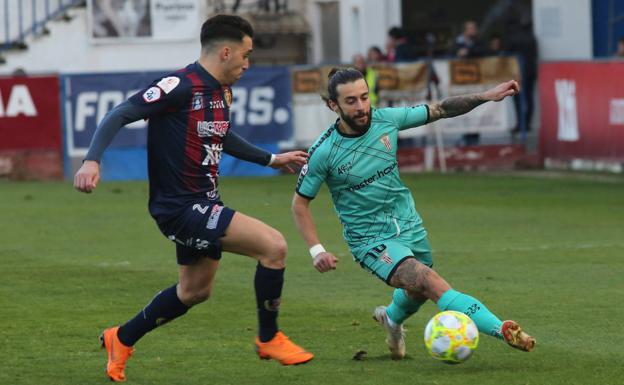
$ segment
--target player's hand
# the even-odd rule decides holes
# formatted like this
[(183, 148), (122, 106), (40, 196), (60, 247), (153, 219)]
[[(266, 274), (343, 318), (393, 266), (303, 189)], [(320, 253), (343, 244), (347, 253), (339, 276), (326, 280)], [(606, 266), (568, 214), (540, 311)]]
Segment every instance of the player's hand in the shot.
[(307, 162), (308, 156), (307, 152), (298, 150), (280, 154), (276, 154), (274, 161), (271, 165), (272, 168), (279, 169), (284, 169), (292, 173), (296, 172), (300, 168)]
[(321, 252), (314, 258), (313, 263), (314, 266), (319, 272), (323, 273), (331, 270), (335, 270), (338, 260), (336, 256), (331, 253), (327, 252)]
[(483, 93), (484, 98), (489, 101), (499, 101), (503, 100), (506, 96), (513, 96), (519, 93), (519, 86), (518, 82), (514, 80), (510, 80), (510, 81), (500, 84), (492, 89), (488, 90)]
[(86, 160), (77, 172), (74, 178), (74, 186), (78, 191), (87, 193), (91, 193), (95, 189), (100, 178), (100, 168), (99, 164), (95, 161)]

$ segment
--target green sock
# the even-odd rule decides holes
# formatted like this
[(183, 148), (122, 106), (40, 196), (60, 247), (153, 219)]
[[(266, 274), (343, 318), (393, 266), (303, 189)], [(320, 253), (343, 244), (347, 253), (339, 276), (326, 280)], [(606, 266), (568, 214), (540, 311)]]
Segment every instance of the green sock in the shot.
[(437, 303), (438, 307), (443, 311), (448, 310), (454, 310), (468, 315), (475, 323), (480, 332), (502, 339), (500, 331), (502, 321), (492, 313), (478, 300), (470, 296), (454, 290), (450, 289), (442, 295)]
[(394, 290), (392, 301), (386, 311), (389, 318), (396, 324), (401, 324), (409, 317), (413, 314), (416, 313), (424, 302), (416, 301), (408, 297), (403, 289), (398, 288)]

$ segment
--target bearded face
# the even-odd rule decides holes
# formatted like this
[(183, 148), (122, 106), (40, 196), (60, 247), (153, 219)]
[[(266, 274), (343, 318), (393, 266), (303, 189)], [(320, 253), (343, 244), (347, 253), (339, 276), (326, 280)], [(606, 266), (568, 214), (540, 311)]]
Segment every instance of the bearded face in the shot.
[(356, 133), (363, 133), (367, 131), (371, 124), (371, 109), (368, 86), (364, 79), (355, 80), (357, 81), (341, 84), (337, 88), (337, 99), (333, 104), (333, 109), (340, 117), (341, 121)]
[(371, 110), (370, 103), (367, 111), (357, 111), (350, 115), (343, 110), (339, 105), (338, 107), (339, 113), (341, 120), (347, 124), (351, 128), (356, 131), (360, 133), (366, 132), (369, 128), (371, 124)]

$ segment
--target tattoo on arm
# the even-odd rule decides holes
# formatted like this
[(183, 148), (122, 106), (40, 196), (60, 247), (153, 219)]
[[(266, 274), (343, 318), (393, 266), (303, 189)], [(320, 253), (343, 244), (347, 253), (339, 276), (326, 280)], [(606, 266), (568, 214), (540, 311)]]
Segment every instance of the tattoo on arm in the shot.
[(456, 96), (447, 98), (440, 102), (430, 105), (430, 117), (429, 122), (431, 122), (443, 118), (448, 118), (464, 114), (487, 101), (479, 94), (470, 94), (466, 95)]

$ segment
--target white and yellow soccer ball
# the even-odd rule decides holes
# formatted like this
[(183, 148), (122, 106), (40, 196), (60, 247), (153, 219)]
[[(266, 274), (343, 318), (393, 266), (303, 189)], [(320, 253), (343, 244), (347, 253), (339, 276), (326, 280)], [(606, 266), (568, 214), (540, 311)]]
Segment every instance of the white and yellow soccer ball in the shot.
[(466, 315), (462, 313), (454, 311), (444, 311), (435, 315), (428, 323), (425, 329), (424, 338), (425, 344), (431, 356), (446, 363), (455, 364), (461, 363), (467, 360), (477, 348), (479, 339), (479, 332), (474, 322)]

